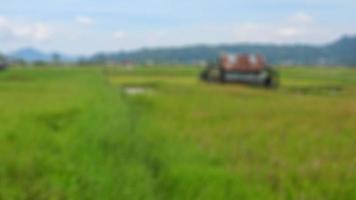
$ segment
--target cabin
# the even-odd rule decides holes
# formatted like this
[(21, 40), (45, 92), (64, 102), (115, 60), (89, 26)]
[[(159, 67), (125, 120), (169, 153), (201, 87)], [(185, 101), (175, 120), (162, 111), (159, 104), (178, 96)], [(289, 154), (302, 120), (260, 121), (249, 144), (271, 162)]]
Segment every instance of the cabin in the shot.
[(243, 83), (251, 85), (258, 85), (268, 87), (276, 87), (278, 84), (277, 74), (267, 63), (265, 59), (262, 55), (240, 54), (232, 55), (234, 54), (223, 54), (217, 59), (217, 63), (213, 63), (209, 64), (205, 70), (201, 74), (201, 78), (205, 81), (211, 82), (232, 83)]

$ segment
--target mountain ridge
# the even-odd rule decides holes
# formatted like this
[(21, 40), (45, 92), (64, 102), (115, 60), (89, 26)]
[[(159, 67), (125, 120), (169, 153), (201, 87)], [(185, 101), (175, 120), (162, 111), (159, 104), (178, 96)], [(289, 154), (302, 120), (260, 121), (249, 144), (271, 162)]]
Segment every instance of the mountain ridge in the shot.
[(92, 63), (124, 63), (128, 62), (133, 63), (168, 63), (191, 64), (199, 63), (205, 61), (214, 61), (222, 52), (235, 53), (248, 53), (252, 54), (257, 53), (264, 55), (271, 64), (311, 65), (339, 65), (356, 66), (356, 35), (344, 36), (333, 42), (330, 42), (323, 45), (298, 44), (273, 44), (245, 43), (230, 44), (210, 45), (204, 44), (176, 47), (143, 48), (138, 50), (130, 51), (122, 51), (98, 53), (85, 57), (67, 55), (60, 53), (46, 53), (33, 48), (23, 48), (6, 55), (11, 59), (20, 59), (28, 62), (43, 61), (48, 62), (52, 61), (56, 58), (63, 62), (75, 62), (80, 61)]
[(235, 53), (259, 53), (265, 56), (271, 64), (288, 64), (301, 65), (305, 64), (314, 65), (343, 65), (356, 66), (356, 36), (344, 36), (338, 40), (322, 45), (296, 44), (269, 44), (247, 43), (232, 44), (210, 45), (196, 45), (181, 47), (175, 47), (145, 48), (130, 52), (99, 53), (89, 58), (90, 61), (99, 63), (106, 62), (128, 62), (126, 61), (142, 63), (147, 62), (170, 63), (197, 63), (201, 61), (214, 61), (222, 52)]
[(77, 60), (76, 56), (72, 56), (57, 52), (53, 52), (49, 53), (30, 47), (25, 47), (9, 53), (5, 55), (11, 60), (22, 60), (28, 62), (38, 62), (36, 61), (50, 62), (57, 59), (63, 62), (72, 62)]

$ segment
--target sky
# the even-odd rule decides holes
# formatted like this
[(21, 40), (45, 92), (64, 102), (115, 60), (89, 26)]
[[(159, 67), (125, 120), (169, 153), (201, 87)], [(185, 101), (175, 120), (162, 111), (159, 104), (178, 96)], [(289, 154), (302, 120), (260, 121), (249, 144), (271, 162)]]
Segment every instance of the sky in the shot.
[(0, 0), (0, 51), (5, 53), (28, 47), (37, 48), (44, 51), (57, 51), (69, 54), (88, 55), (98, 52), (127, 51), (148, 47), (165, 47), (201, 44), (225, 44), (245, 42), (250, 43), (271, 43), (284, 44), (297, 43), (320, 44), (331, 42), (344, 35), (356, 35), (356, 0), (251, 0), (247, 1), (235, 0), (98, 0)]

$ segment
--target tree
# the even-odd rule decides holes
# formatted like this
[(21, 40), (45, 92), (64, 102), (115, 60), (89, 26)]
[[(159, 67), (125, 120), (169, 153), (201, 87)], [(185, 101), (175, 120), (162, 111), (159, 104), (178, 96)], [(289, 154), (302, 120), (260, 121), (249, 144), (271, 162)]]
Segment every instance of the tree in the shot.
[(57, 64), (59, 64), (61, 62), (61, 58), (60, 54), (56, 53), (55, 53), (53, 54), (52, 55), (52, 63)]
[(4, 55), (0, 54), (0, 70), (2, 70), (6, 69), (7, 65), (7, 59)]
[(7, 58), (2, 54), (0, 54), (0, 65), (2, 63), (6, 63), (7, 62)]

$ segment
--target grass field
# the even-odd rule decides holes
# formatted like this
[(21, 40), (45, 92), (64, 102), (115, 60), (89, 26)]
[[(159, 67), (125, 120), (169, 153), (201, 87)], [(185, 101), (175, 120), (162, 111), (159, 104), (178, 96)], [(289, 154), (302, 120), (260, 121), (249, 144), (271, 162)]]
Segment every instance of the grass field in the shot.
[(193, 68), (85, 69), (23, 69), (19, 68), (0, 72), (0, 199), (186, 199), (309, 199), (313, 200), (338, 199), (356, 199), (356, 70), (341, 68), (330, 69), (318, 68), (280, 68), (280, 86), (276, 91), (238, 85), (217, 85), (203, 83), (197, 80), (199, 69)]

